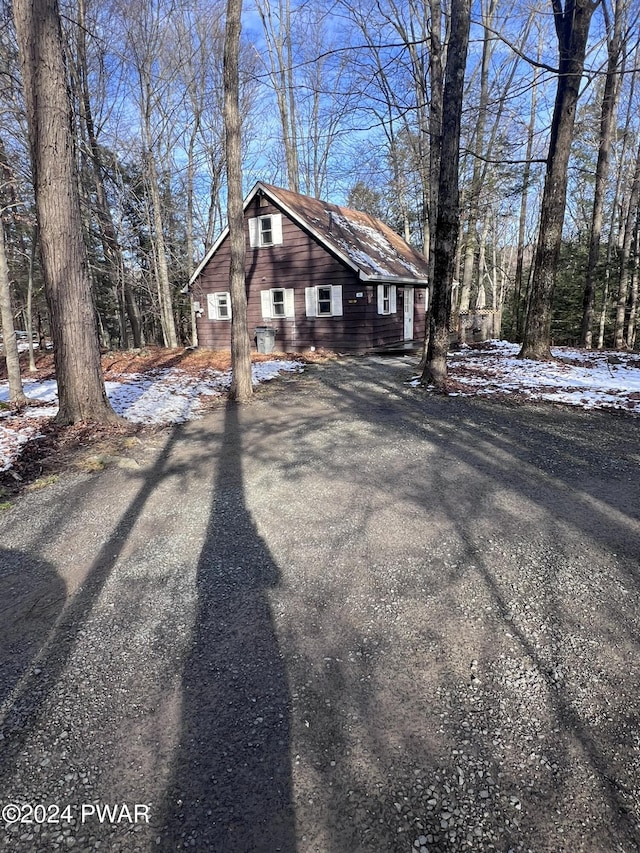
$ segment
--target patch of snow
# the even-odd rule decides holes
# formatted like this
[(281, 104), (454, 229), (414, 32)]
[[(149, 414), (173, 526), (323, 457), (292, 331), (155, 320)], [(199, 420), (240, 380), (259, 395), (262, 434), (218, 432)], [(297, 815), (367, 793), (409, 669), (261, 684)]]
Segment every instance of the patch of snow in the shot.
[(521, 346), (504, 341), (490, 341), (480, 349), (468, 348), (448, 354), (449, 378), (468, 387), (470, 392), (479, 395), (517, 392), (536, 400), (547, 400), (580, 406), (586, 409), (613, 408), (640, 414), (640, 358), (639, 354), (578, 350), (561, 347), (551, 348), (555, 361), (543, 362), (516, 358)]
[(0, 422), (0, 472), (9, 470), (20, 455), (23, 447), (26, 443), (38, 437), (40, 434), (36, 424), (30, 423), (23, 424), (18, 430), (5, 428)]
[[(155, 424), (181, 423), (201, 416), (203, 412), (202, 397), (221, 396), (231, 385), (231, 371), (206, 370), (198, 377), (176, 368), (157, 370), (142, 374), (125, 374), (105, 382), (106, 393), (115, 412), (134, 423)], [(38, 421), (45, 417), (53, 417), (57, 412), (57, 383), (53, 380), (38, 381), (34, 379), (23, 379), (23, 386), (26, 396), (32, 400), (56, 405), (27, 407), (18, 416), (8, 410), (0, 411), (0, 471), (8, 470), (19, 456), (25, 444), (39, 435)], [(303, 370), (301, 363), (290, 361), (268, 361), (252, 364), (252, 377), (254, 386), (273, 379), (281, 372)], [(9, 402), (8, 382), (0, 382), (0, 402)], [(2, 420), (11, 425), (3, 426)]]

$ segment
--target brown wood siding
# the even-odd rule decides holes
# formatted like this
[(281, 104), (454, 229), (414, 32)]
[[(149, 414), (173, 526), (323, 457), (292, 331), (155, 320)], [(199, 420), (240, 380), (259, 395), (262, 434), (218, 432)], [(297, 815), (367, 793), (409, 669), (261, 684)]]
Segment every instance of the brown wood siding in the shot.
[(425, 309), (426, 303), (426, 288), (415, 288), (414, 301), (414, 340), (424, 341), (426, 328), (426, 313)]
[[(245, 212), (245, 229), (247, 244), (246, 276), (249, 330), (252, 337), (256, 327), (266, 325), (276, 329), (276, 349), (283, 351), (300, 351), (312, 347), (351, 352), (361, 352), (403, 340), (402, 299), (398, 297), (397, 314), (380, 316), (377, 311), (377, 286), (361, 283), (356, 272), (332, 255), (317, 241), (286, 216), (282, 215), (283, 245), (255, 248), (249, 246), (248, 218), (281, 212), (271, 204), (260, 208), (257, 195)], [(193, 297), (200, 302), (204, 314), (197, 321), (199, 345), (205, 347), (227, 349), (230, 345), (230, 321), (208, 319), (206, 294), (229, 290), (229, 240), (224, 240), (193, 286)], [(343, 316), (306, 318), (305, 287), (342, 285)], [(294, 288), (295, 319), (263, 319), (260, 292), (273, 288)], [(417, 303), (414, 329), (419, 327)]]

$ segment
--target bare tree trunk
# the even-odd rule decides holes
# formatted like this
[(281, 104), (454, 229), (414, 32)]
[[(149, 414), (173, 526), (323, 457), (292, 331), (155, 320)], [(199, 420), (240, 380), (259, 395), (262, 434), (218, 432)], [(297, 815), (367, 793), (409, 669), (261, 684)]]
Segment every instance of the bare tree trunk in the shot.
[(635, 344), (636, 329), (638, 312), (639, 280), (640, 264), (640, 216), (636, 216), (634, 240), (633, 267), (631, 274), (631, 283), (629, 299), (629, 311), (626, 331), (625, 336), (626, 346), (628, 350), (632, 350)]
[(605, 282), (599, 320), (599, 328), (597, 348), (601, 351), (604, 347), (604, 341), (606, 321), (609, 303), (609, 296), (610, 280), (609, 271), (606, 269), (605, 276)]
[[(194, 156), (196, 137), (199, 130), (200, 117), (197, 113), (194, 127), (189, 137), (187, 171), (187, 185), (186, 189), (187, 199), (186, 224), (187, 262), (187, 282), (191, 279), (194, 269), (194, 254), (195, 250), (193, 226), (194, 204), (194, 189), (195, 167)], [(198, 347), (197, 327), (193, 293), (189, 293), (190, 305), (191, 339), (191, 346)]]
[(84, 421), (108, 422), (118, 420), (107, 400), (101, 369), (100, 355), (86, 249), (84, 245), (71, 133), (71, 109), (65, 72), (62, 36), (57, 0), (15, 0), (13, 7), (20, 57), (29, 132), (43, 271), (50, 316), (59, 399), (58, 423), (69, 424)]
[[(474, 157), (472, 175), (467, 207), (468, 215), (464, 241), (464, 259), (459, 308), (460, 314), (469, 312), (472, 283), (478, 241), (477, 227), (478, 223), (480, 194), (484, 176), (480, 157)], [(481, 14), (484, 30), (483, 47), (480, 76), (480, 91), (475, 132), (475, 152), (482, 156), (485, 151), (485, 132), (489, 91), (489, 65), (496, 41), (493, 35), (493, 19), (498, 0), (484, 0), (481, 4)], [(482, 267), (478, 271), (479, 281), (482, 277)]]
[[(406, 137), (414, 153), (420, 184), (421, 203), (423, 212), (422, 235), (423, 254), (429, 259), (431, 240), (430, 230), (435, 229), (435, 217), (436, 207), (432, 204), (431, 189), (438, 184), (436, 180), (431, 181), (431, 166), (427, 145), (429, 138), (435, 139), (430, 129), (430, 107), (436, 115), (441, 108), (443, 65), (441, 37), (442, 17), (441, 0), (430, 0), (424, 4), (410, 0), (408, 17), (406, 13), (407, 0), (389, 0), (384, 18), (395, 28), (405, 46), (410, 59), (411, 73), (415, 96), (415, 132), (411, 131)], [(405, 224), (405, 241), (410, 242), (407, 203), (403, 200), (403, 212)], [(422, 46), (428, 39), (430, 71), (425, 75), (425, 59)], [(429, 79), (432, 91), (430, 104), (427, 80)], [(381, 73), (387, 63), (378, 61)], [(399, 175), (394, 175), (396, 185), (400, 186)], [(389, 86), (389, 97), (393, 86)], [(405, 171), (406, 160), (401, 173)], [(437, 169), (432, 174), (437, 175)]]
[[(175, 349), (178, 345), (174, 318), (165, 239), (158, 174), (153, 150), (147, 145), (146, 157), (147, 175), (152, 209), (153, 239), (161, 322), (163, 338), (166, 347)], [(147, 142), (151, 144), (151, 134), (150, 129), (147, 135)]]
[(33, 298), (33, 274), (37, 244), (37, 230), (35, 226), (33, 231), (31, 248), (29, 254), (27, 291), (26, 316), (26, 328), (28, 339), (29, 371), (34, 372), (37, 370), (34, 353), (33, 330), (33, 312), (32, 308)]
[(145, 62), (148, 57), (144, 57), (140, 62), (137, 71), (139, 80), (142, 132), (144, 143), (144, 158), (145, 170), (152, 210), (150, 220), (153, 250), (156, 272), (161, 326), (164, 345), (169, 348), (176, 348), (178, 344), (173, 309), (173, 304), (169, 274), (166, 243), (165, 241), (162, 202), (156, 157), (156, 148), (152, 125), (152, 114), (154, 93), (149, 64)]
[[(25, 314), (25, 322), (27, 327), (28, 339), (29, 371), (36, 371), (31, 321), (31, 307), (33, 284), (32, 274), (36, 245), (35, 230), (29, 254), (27, 296), (27, 302)], [(3, 269), (3, 289), (5, 285), (5, 274), (7, 291), (3, 296), (5, 303), (5, 309), (10, 309), (10, 320), (8, 313), (6, 317), (6, 323), (11, 325), (11, 341), (15, 343), (14, 315), (6, 248), (6, 243), (2, 220), (0, 215), (0, 224), (2, 243), (1, 248)], [(16, 181), (14, 177), (7, 158), (3, 139), (0, 136), (0, 169), (3, 175), (2, 189), (8, 190), (9, 206), (14, 209), (20, 205), (15, 188)], [(13, 351), (10, 353), (5, 350), (9, 380), (10, 397), (12, 385), (17, 388), (17, 381), (20, 377), (18, 356), (16, 346), (16, 364), (10, 369), (9, 362), (14, 360)], [(23, 232), (19, 229), (19, 244), (21, 253), (26, 256), (26, 250)], [(21, 381), (18, 393), (18, 400), (23, 399)]]
[(620, 270), (617, 299), (614, 335), (614, 346), (617, 351), (625, 348), (625, 320), (630, 272), (629, 265), (631, 254), (631, 248), (634, 236), (636, 219), (638, 215), (638, 204), (640, 200), (640, 144), (637, 149), (635, 166), (627, 214), (625, 219), (621, 249), (619, 254)]
[(241, 152), (241, 120), (239, 108), (239, 49), (241, 25), (242, 0), (228, 0), (224, 49), (224, 116), (227, 156), (228, 218), (231, 259), (230, 268), (230, 288), (232, 315), (231, 346), (232, 374), (231, 397), (238, 401), (247, 401), (253, 394), (251, 368), (250, 339), (247, 324), (247, 304), (245, 284), (245, 266), (246, 246), (244, 228)]
[[(604, 273), (605, 277), (602, 300), (599, 317), (597, 349), (602, 350), (605, 345), (605, 335), (607, 316), (610, 303), (611, 281), (614, 251), (620, 253), (622, 249), (623, 227), (624, 216), (623, 211), (625, 205), (621, 200), (624, 196), (624, 186), (628, 178), (623, 169), (619, 167), (616, 178), (614, 196), (611, 206), (612, 215), (608, 238)], [(635, 101), (634, 96), (637, 79), (637, 75), (635, 71), (631, 74), (627, 108), (623, 125), (627, 128), (631, 127), (635, 108)], [(627, 152), (632, 134), (626, 131), (623, 136), (621, 150), (617, 153), (620, 164), (627, 162)], [(638, 59), (640, 52), (636, 48), (634, 67), (637, 67)], [(616, 232), (616, 219), (620, 220)]]
[[(523, 302), (527, 302), (523, 295), (523, 270), (529, 187), (536, 120), (537, 98), (537, 90), (539, 71), (535, 68), (531, 92), (531, 102), (523, 178), (523, 187), (520, 211), (514, 287), (512, 330), (515, 334), (515, 339), (521, 343), (523, 333), (524, 319)], [(541, 53), (541, 45), (539, 41), (538, 52)], [(515, 330), (513, 324), (515, 319)]]
[(261, 18), (270, 65), (269, 75), (274, 86), (283, 136), (283, 141), (289, 189), (299, 193), (299, 165), (296, 120), (296, 108), (293, 83), (292, 41), (290, 0), (278, 0), (278, 26), (274, 23), (270, 0), (259, 0), (256, 4), (256, 8)]
[(0, 219), (0, 319), (2, 326), (4, 355), (7, 369), (10, 402), (16, 405), (24, 404), (27, 400), (23, 390), (20, 370), (19, 357), (14, 325), (14, 317), (9, 275), (5, 246), (4, 227)]
[(427, 309), (424, 340), (421, 357), (420, 366), (423, 373), (426, 367), (431, 331), (431, 321), (433, 298), (436, 223), (438, 207), (439, 177), (440, 173), (444, 83), (444, 53), (442, 41), (442, 0), (429, 0), (431, 23), (429, 35), (429, 79), (431, 93), (428, 124), (430, 144), (429, 151), (428, 189), (424, 194), (429, 201), (423, 226), (425, 255), (429, 263), (429, 283), (426, 295)]
[(540, 218), (540, 228), (536, 252), (530, 301), (520, 357), (541, 360), (551, 360), (551, 311), (561, 244), (566, 202), (569, 160), (577, 105), (591, 19), (597, 3), (590, 0), (565, 0), (564, 11), (561, 0), (552, 0), (552, 4), (559, 48), (559, 72), (552, 124)]
[(434, 253), (433, 297), (430, 315), (430, 333), (426, 360), (421, 382), (443, 388), (447, 377), (446, 357), (449, 344), (449, 320), (451, 304), (451, 293), (455, 269), (456, 250), (458, 241), (460, 213), (459, 196), (459, 155), (462, 103), (470, 23), (470, 0), (451, 0), (451, 32), (447, 54), (443, 100), (442, 127), (442, 140)]
[(123, 269), (122, 254), (104, 186), (102, 157), (96, 134), (92, 111), (88, 80), (86, 45), (85, 0), (78, 0), (77, 49), (80, 111), (86, 128), (91, 162), (93, 181), (96, 192), (96, 203), (95, 208), (100, 230), (100, 236), (111, 279), (111, 286), (118, 308), (120, 331), (120, 347), (124, 349), (128, 348), (128, 340), (125, 311), (131, 327), (134, 347), (139, 348), (141, 344), (140, 321), (131, 296), (127, 298), (127, 284), (121, 273)]
[[(486, 289), (484, 285), (484, 280), (487, 273), (486, 252), (487, 237), (489, 229), (491, 212), (491, 208), (487, 207), (484, 215), (481, 234), (479, 244), (478, 271), (478, 288), (475, 307), (483, 310), (486, 306)], [(495, 303), (495, 288), (493, 300)]]
[[(435, 236), (438, 205), (438, 196), (441, 155), (441, 143), (443, 108), (444, 76), (444, 54), (441, 37), (442, 19), (441, 0), (430, 0), (431, 22), (431, 29), (429, 39), (429, 70), (431, 93), (429, 112), (429, 134), (431, 142), (429, 150), (429, 219), (424, 231), (429, 230), (429, 245), (431, 250), (435, 245)], [(430, 279), (433, 280), (433, 250), (427, 255), (430, 265)]]
[[(624, 0), (616, 0), (614, 12), (613, 32), (608, 32), (607, 39), (608, 61), (601, 111), (600, 130), (600, 140), (596, 170), (589, 253), (588, 258), (583, 299), (583, 313), (581, 333), (581, 346), (590, 349), (592, 345), (592, 331), (595, 295), (596, 273), (600, 250), (605, 195), (607, 184), (609, 157), (612, 142), (622, 78), (619, 67), (622, 49), (622, 19), (625, 6)], [(607, 5), (603, 4), (603, 9), (606, 15)], [(607, 20), (607, 30), (611, 29)]]

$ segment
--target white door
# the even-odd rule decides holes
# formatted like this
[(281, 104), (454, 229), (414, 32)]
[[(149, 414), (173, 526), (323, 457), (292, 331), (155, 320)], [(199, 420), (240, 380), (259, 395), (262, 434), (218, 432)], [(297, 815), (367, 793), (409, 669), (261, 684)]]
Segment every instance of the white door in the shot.
[(413, 340), (414, 332), (414, 288), (404, 287), (404, 340)]

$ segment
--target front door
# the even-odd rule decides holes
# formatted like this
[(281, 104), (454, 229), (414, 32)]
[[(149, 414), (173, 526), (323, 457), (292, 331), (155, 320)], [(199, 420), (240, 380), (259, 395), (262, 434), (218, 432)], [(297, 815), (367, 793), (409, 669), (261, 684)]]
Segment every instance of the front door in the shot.
[(414, 334), (414, 288), (404, 287), (404, 340), (410, 341), (413, 340)]

